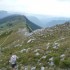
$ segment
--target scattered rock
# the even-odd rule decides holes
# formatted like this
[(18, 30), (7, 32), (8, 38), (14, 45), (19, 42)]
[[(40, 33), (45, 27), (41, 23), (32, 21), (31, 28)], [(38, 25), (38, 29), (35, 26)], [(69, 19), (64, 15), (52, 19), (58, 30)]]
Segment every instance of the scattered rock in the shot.
[(45, 67), (41, 67), (41, 70), (45, 70)]
[(32, 67), (31, 70), (36, 70), (36, 67)]
[(35, 50), (33, 51), (36, 52), (37, 52), (41, 49), (37, 49)]
[(44, 59), (48, 56), (42, 56), (43, 60)]
[(26, 42), (29, 43), (35, 40), (36, 39), (31, 39)]
[(38, 52), (34, 55), (39, 56), (40, 54)]
[(59, 49), (57, 48), (61, 45), (58, 43), (54, 43), (53, 48), (55, 49)]
[(53, 57), (52, 56), (49, 60), (49, 61), (53, 61)]

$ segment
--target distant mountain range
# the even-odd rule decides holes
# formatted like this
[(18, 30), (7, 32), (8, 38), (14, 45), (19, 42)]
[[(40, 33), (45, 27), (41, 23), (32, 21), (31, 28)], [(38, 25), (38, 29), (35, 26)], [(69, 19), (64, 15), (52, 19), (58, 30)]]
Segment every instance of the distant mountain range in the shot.
[(32, 22), (41, 26), (42, 27), (49, 27), (59, 24), (63, 24), (65, 22), (70, 21), (70, 18), (62, 17), (57, 17), (53, 16), (43, 15), (32, 14), (28, 16), (27, 14), (27, 17), (28, 19), (32, 21)]
[(26, 17), (31, 21), (36, 24), (42, 27), (41, 25), (42, 23), (37, 17), (33, 16), (31, 16), (27, 15)]
[[(40, 29), (41, 27), (35, 24), (29, 20), (23, 15), (14, 14), (12, 13), (10, 14), (10, 13), (4, 11), (2, 12), (1, 10), (0, 15), (2, 15), (2, 16), (0, 16), (0, 27), (2, 30), (4, 27), (6, 28), (6, 25), (8, 27), (8, 25), (12, 27), (13, 24), (13, 27), (14, 27), (14, 25), (18, 25), (19, 24), (20, 27), (20, 23), (23, 26), (25, 24), (26, 26), (29, 29), (30, 32), (37, 29)], [(22, 23), (22, 24), (21, 23)]]
[[(62, 17), (58, 17), (45, 15), (34, 14), (22, 13), (17, 13), (17, 14), (21, 15), (19, 14), (24, 15), (25, 15), (28, 20), (33, 23), (39, 26), (44, 28), (53, 26), (57, 24), (63, 24), (65, 22), (70, 21), (70, 18)], [(15, 13), (13, 13), (5, 11), (0, 11), (0, 19), (10, 15), (15, 14)]]

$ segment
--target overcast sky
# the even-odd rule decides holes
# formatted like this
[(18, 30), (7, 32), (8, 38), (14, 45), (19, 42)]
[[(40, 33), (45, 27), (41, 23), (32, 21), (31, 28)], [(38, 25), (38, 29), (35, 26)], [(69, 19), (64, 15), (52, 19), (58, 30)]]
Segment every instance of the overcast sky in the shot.
[(16, 12), (22, 12), (27, 13), (40, 14), (50, 15), (59, 16), (63, 16), (70, 17), (70, 0), (0, 0), (0, 10), (6, 10)]

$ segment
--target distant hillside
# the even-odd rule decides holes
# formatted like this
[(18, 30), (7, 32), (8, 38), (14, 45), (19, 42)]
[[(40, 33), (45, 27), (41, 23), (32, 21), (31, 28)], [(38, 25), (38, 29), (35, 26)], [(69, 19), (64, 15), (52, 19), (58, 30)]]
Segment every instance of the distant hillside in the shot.
[(31, 27), (31, 30), (41, 29), (41, 27), (36, 24), (32, 22), (28, 19), (26, 17), (26, 21), (27, 25)]
[[(34, 23), (39, 25), (40, 26), (44, 28), (53, 26), (59, 24), (63, 24), (65, 22), (70, 21), (70, 18), (64, 17), (59, 17), (55, 16), (43, 15), (35, 14), (31, 14), (27, 16), (29, 19), (30, 20)], [(40, 22), (41, 22), (41, 23), (40, 24)]]
[[(46, 28), (46, 27), (51, 27), (58, 24), (63, 24), (64, 22), (70, 21), (70, 18), (66, 18), (66, 17), (56, 17), (56, 16), (49, 16), (50, 15), (28, 14), (28, 13), (15, 13), (15, 12), (0, 11), (0, 19), (4, 18), (5, 17), (12, 15), (12, 14), (19, 14), (20, 15), (21, 14), (21, 15), (25, 15), (27, 19), (36, 25), (37, 25), (36, 27), (40, 28), (40, 27)], [(32, 26), (33, 28), (32, 29), (34, 29), (34, 27)], [(11, 18), (11, 17), (10, 17)], [(27, 22), (28, 22), (28, 21)], [(1, 24), (1, 23), (0, 23)], [(31, 25), (32, 25), (32, 24)], [(31, 31), (31, 30), (30, 31)]]
[(43, 27), (41, 25), (42, 23), (37, 17), (33, 16), (31, 16), (27, 15), (26, 17), (32, 22), (36, 24), (37, 25)]
[(57, 25), (61, 24), (66, 23), (64, 22), (70, 21), (70, 20), (62, 19), (58, 19), (56, 20), (52, 20), (48, 22), (46, 22), (45, 26), (47, 27), (51, 27), (56, 25), (59, 24)]
[(2, 29), (3, 25), (7, 25), (12, 26), (13, 25), (14, 27), (14, 25), (22, 23), (22, 27), (23, 25), (24, 24), (29, 25), (27, 26), (31, 29), (33, 30), (31, 31), (38, 29), (42, 27), (40, 27), (28, 20), (25, 16), (21, 15), (12, 15), (7, 17), (6, 17), (2, 19), (0, 19), (0, 25)]

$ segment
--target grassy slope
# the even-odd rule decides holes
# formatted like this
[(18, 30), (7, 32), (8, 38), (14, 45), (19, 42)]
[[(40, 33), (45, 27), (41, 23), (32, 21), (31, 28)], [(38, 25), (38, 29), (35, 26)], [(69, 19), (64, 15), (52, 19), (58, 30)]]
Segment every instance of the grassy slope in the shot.
[[(19, 42), (19, 44), (20, 44), (23, 38), (22, 38), (21, 34), (18, 33), (18, 30), (21, 28), (22, 29), (26, 28), (26, 22), (20, 17), (16, 18), (11, 21), (8, 21), (4, 22), (1, 24), (0, 25), (0, 68), (5, 66), (9, 53), (14, 51), (16, 51), (12, 49), (14, 49), (13, 46), (14, 46)], [(12, 43), (15, 41), (15, 44)], [(17, 40), (18, 42), (16, 42)], [(19, 18), (20, 18), (20, 19), (19, 20)], [(23, 39), (23, 41), (24, 41), (24, 40)], [(1, 61), (2, 60), (4, 61)], [(5, 63), (5, 64), (4, 65), (4, 63)]]
[[(0, 59), (0, 68), (4, 68), (3, 67), (7, 68), (9, 64), (8, 63), (8, 62), (10, 55), (9, 53), (11, 52), (16, 53), (19, 58), (18, 60), (18, 64), (21, 68), (24, 64), (25, 65), (37, 66), (39, 69), (39, 66), (46, 66), (44, 67), (48, 66), (49, 67), (48, 61), (49, 63), (49, 58), (54, 57), (54, 60), (55, 66), (63, 68), (66, 67), (70, 67), (69, 64), (70, 66), (70, 60), (69, 62), (70, 58), (70, 54), (69, 56), (70, 50), (70, 42), (69, 44), (70, 40), (70, 23), (68, 24), (67, 22), (66, 24), (55, 26), (57, 27), (48, 28), (50, 29), (45, 29), (45, 30), (32, 35), (31, 37), (27, 37), (23, 36), (23, 38), (19, 33), (18, 35), (17, 31), (13, 31), (6, 35), (7, 34), (1, 36), (3, 37), (0, 37), (0, 43), (2, 43), (6, 38), (6, 37), (10, 35), (10, 36), (6, 42), (1, 46)], [(54, 49), (53, 46), (55, 42), (58, 43), (59, 43), (59, 45), (58, 49)], [(63, 55), (61, 54), (65, 54), (65, 57), (63, 61), (60, 60), (60, 55)], [(38, 56), (34, 55), (37, 53), (33, 51), (37, 50), (35, 49), (39, 49), (37, 52), (41, 54)], [(31, 42), (27, 43), (29, 39), (36, 39), (32, 41)], [(28, 51), (24, 51), (22, 52), (21, 53), (22, 49), (26, 49), (27, 50), (28, 48)], [(44, 59), (41, 59), (42, 56), (48, 56)], [(49, 46), (48, 50), (47, 48), (49, 42), (50, 43)], [(19, 27), (16, 28), (20, 28), (20, 24)], [(14, 26), (13, 30), (15, 28)], [(41, 64), (41, 65), (38, 64), (42, 63)], [(40, 60), (39, 62), (37, 61)]]

